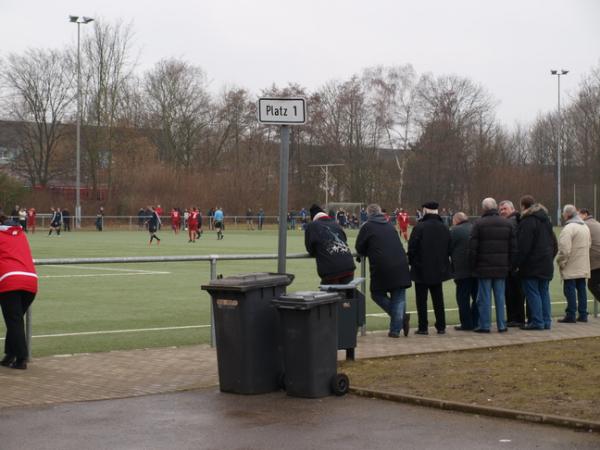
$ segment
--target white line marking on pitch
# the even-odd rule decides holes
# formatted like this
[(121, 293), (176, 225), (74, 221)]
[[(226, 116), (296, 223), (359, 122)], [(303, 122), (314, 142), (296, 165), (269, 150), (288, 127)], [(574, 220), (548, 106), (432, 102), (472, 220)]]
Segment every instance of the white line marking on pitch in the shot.
[(172, 272), (145, 272), (143, 273), (124, 273), (102, 274), (86, 274), (84, 275), (80, 274), (76, 275), (40, 275), (39, 278), (60, 278), (95, 277), (121, 276), (149, 275), (168, 274)]
[[(136, 329), (113, 330), (97, 331), (84, 332), (66, 333), (53, 334), (37, 335), (32, 336), (32, 338), (40, 338), (63, 337), (81, 336), (90, 335), (115, 334), (124, 333), (146, 332), (151, 331), (160, 331), (179, 330), (188, 329), (209, 328), (211, 325), (191, 325), (189, 326), (163, 327), (152, 328)], [(4, 340), (4, 338), (0, 338), (0, 340)]]
[(57, 268), (66, 267), (72, 269), (86, 270), (120, 272), (125, 272), (123, 273), (97, 274), (81, 275), (40, 275), (39, 278), (66, 278), (89, 277), (114, 276), (144, 275), (170, 274), (172, 272), (164, 271), (155, 271), (135, 269), (104, 267), (100, 267), (88, 266), (84, 267), (76, 265), (49, 265), (45, 267), (49, 267)]
[(111, 271), (118, 271), (136, 273), (171, 273), (169, 272), (160, 272), (148, 270), (134, 269), (123, 268), (101, 267), (88, 266), (70, 265), (48, 265), (45, 267), (55, 267), (53, 268), (67, 267), (82, 270), (88, 270)]

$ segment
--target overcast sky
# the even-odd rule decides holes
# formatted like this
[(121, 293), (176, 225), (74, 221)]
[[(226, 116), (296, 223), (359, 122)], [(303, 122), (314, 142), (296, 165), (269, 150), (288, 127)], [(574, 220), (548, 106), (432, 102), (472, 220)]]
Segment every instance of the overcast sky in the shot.
[(76, 43), (76, 26), (66, 21), (69, 14), (90, 16), (100, 20), (114, 21), (119, 18), (132, 23), (135, 34), (134, 48), (139, 52), (139, 70), (145, 70), (162, 58), (179, 57), (203, 68), (211, 81), (211, 89), (216, 92), (225, 84), (249, 88), (254, 94), (274, 83), (281, 86), (294, 81), (312, 91), (331, 79), (345, 79), (369, 66), (412, 64), (418, 73), (456, 74), (468, 77), (483, 85), (498, 102), (497, 115), (509, 127), (516, 121), (530, 122), (539, 113), (556, 108), (557, 80), (549, 72), (552, 67), (570, 69), (569, 75), (561, 78), (563, 100), (575, 90), (583, 75), (600, 63), (600, 0), (503, 0), (499, 1), (467, 0), (195, 0), (0, 0), (0, 56), (34, 47), (62, 47)]

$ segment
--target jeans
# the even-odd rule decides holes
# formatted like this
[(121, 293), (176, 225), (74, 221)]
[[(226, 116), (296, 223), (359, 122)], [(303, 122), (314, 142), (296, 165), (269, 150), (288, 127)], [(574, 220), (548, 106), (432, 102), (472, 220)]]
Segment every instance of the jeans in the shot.
[(390, 317), (390, 324), (389, 331), (393, 333), (399, 333), (402, 329), (406, 305), (406, 289), (402, 288), (398, 288), (390, 291), (379, 290), (371, 291), (371, 295), (376, 304), (385, 311)]
[(551, 309), (549, 289), (549, 280), (533, 277), (531, 278), (522, 278), (522, 286), (530, 311), (529, 324), (536, 328), (551, 329)]
[(465, 278), (461, 279), (455, 280), (456, 288), (456, 299), (458, 307), (460, 324), (463, 329), (468, 330), (474, 329), (477, 325), (479, 316), (478, 308), (476, 303), (478, 288), (478, 278)]
[(491, 306), (491, 294), (493, 289), (496, 311), (496, 320), (498, 330), (504, 330), (506, 327), (504, 315), (505, 307), (505, 278), (479, 278), (478, 283), (477, 303), (479, 312), (479, 329), (490, 330)]
[(578, 312), (580, 318), (584, 319), (587, 318), (587, 303), (586, 278), (580, 278), (578, 279), (574, 279), (564, 280), (563, 287), (563, 291), (566, 298), (567, 299), (566, 318), (571, 319), (576, 319), (576, 312)]

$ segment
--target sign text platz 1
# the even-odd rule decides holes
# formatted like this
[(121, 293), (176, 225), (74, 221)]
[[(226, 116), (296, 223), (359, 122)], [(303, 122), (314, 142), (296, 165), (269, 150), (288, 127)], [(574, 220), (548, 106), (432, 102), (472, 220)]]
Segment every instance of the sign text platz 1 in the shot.
[(306, 120), (306, 102), (304, 98), (259, 98), (257, 111), (258, 117), (258, 121), (265, 124), (286, 125), (298, 125), (305, 124)]

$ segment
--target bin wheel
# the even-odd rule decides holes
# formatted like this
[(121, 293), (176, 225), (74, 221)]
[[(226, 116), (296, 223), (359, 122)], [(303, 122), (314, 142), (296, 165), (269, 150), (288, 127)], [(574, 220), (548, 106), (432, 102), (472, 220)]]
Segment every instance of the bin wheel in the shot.
[(278, 378), (280, 388), (285, 391), (286, 390), (285, 379), (285, 373), (283, 372), (282, 371), (279, 375), (279, 380)]
[(345, 395), (348, 391), (350, 385), (348, 375), (341, 373), (334, 376), (332, 380), (332, 387), (333, 393), (337, 396), (341, 396)]

